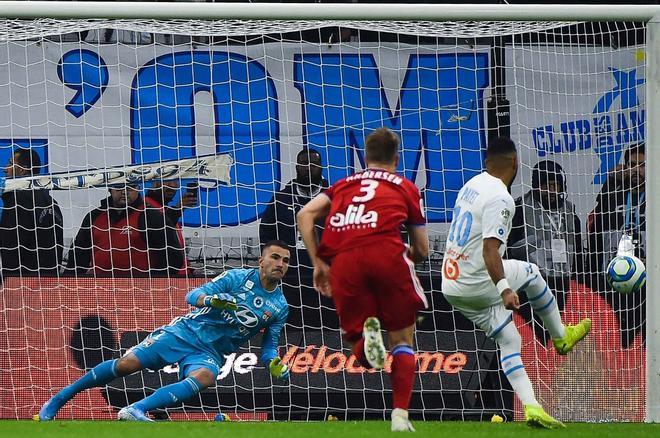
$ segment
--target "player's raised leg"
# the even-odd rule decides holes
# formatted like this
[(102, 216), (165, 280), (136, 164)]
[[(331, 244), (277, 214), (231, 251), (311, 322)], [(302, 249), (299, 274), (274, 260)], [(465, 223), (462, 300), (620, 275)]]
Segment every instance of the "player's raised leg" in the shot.
[(62, 389), (44, 404), (39, 413), (35, 418), (41, 421), (49, 421), (54, 419), (61, 408), (78, 393), (90, 388), (101, 387), (118, 377), (129, 375), (143, 368), (138, 358), (134, 354), (130, 354), (118, 359), (106, 360), (92, 369), (72, 384)]
[[(368, 363), (372, 367), (379, 370), (384, 368), (386, 357), (386, 351), (383, 340), (382, 335), (380, 322), (377, 317), (374, 316), (367, 318), (363, 326), (363, 336), (354, 347), (354, 352), (359, 352), (361, 348), (363, 352), (362, 354)], [(359, 360), (361, 356), (356, 356)]]
[(545, 327), (550, 334), (557, 352), (562, 355), (568, 354), (580, 340), (587, 336), (591, 328), (591, 320), (586, 318), (576, 325), (564, 325), (561, 319), (557, 300), (536, 265), (516, 260), (505, 260), (504, 265), (505, 271), (512, 284), (522, 283), (519, 290), (526, 292), (530, 304), (534, 310), (542, 319)]

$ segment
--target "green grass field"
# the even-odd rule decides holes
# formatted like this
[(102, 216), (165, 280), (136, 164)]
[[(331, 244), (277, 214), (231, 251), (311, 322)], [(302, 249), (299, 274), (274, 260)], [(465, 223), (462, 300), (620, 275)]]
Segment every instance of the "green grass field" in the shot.
[[(0, 421), (0, 437), (12, 437), (25, 438), (34, 436), (45, 437), (61, 437), (124, 438), (135, 437), (180, 438), (204, 436), (210, 438), (218, 436), (268, 438), (284, 437), (289, 438), (311, 438), (334, 436), (341, 438), (352, 437), (381, 437), (390, 435), (389, 423), (372, 421), (362, 422), (240, 422), (226, 423), (204, 422), (160, 422), (151, 424), (97, 421), (58, 421), (46, 423), (27, 421)], [(599, 424), (571, 423), (565, 430), (539, 430), (531, 429), (522, 423), (493, 424), (486, 422), (418, 422), (414, 423), (419, 436), (435, 436), (448, 438), (475, 437), (493, 438), (532, 437), (592, 437), (596, 438), (613, 437), (648, 438), (660, 436), (660, 424), (637, 424), (633, 423)]]

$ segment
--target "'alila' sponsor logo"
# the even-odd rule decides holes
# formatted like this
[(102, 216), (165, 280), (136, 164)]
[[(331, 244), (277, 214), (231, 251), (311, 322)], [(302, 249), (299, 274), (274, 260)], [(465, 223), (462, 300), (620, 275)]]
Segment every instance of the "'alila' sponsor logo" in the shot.
[(376, 211), (369, 211), (365, 213), (365, 207), (363, 203), (358, 206), (349, 203), (349, 205), (344, 213), (336, 212), (330, 219), (330, 224), (332, 227), (341, 228), (348, 226), (355, 225), (362, 227), (363, 226), (368, 226), (374, 228), (377, 226), (378, 214)]

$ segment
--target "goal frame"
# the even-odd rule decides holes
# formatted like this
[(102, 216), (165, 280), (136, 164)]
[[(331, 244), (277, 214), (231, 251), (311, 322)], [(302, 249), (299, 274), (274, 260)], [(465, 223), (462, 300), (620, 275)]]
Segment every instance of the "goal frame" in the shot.
[[(211, 20), (231, 19), (240, 20), (296, 20), (411, 21), (541, 21), (600, 22), (629, 21), (646, 23), (646, 46), (656, 49), (646, 51), (647, 70), (646, 83), (647, 120), (660, 120), (660, 5), (555, 5), (407, 4), (341, 4), (195, 3), (160, 3), (120, 2), (3, 1), (0, 10), (0, 17), (10, 19), (186, 19)], [(660, 281), (660, 245), (647, 245), (647, 304), (646, 418), (646, 422), (660, 422), (660, 335), (660, 319), (647, 316), (660, 315), (660, 298), (655, 281)], [(647, 127), (646, 150), (646, 191), (649, 199), (660, 199), (660, 123), (648, 123)], [(652, 243), (660, 233), (660, 202), (650, 202), (647, 208), (647, 240)]]

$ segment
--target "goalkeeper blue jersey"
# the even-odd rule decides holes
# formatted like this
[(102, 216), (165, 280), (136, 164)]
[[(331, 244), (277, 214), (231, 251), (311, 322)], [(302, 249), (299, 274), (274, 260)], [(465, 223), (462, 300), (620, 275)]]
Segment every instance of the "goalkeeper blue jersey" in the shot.
[(178, 317), (159, 329), (169, 332), (192, 346), (216, 356), (221, 364), (224, 356), (237, 351), (240, 346), (263, 330), (261, 356), (264, 363), (277, 356), (278, 341), (288, 315), (288, 305), (279, 284), (273, 291), (266, 291), (261, 285), (258, 269), (234, 269), (226, 271), (208, 283), (190, 292), (187, 297), (196, 296), (201, 292), (207, 295), (228, 294), (235, 298), (238, 310), (220, 310), (209, 307), (198, 308), (183, 316)]

